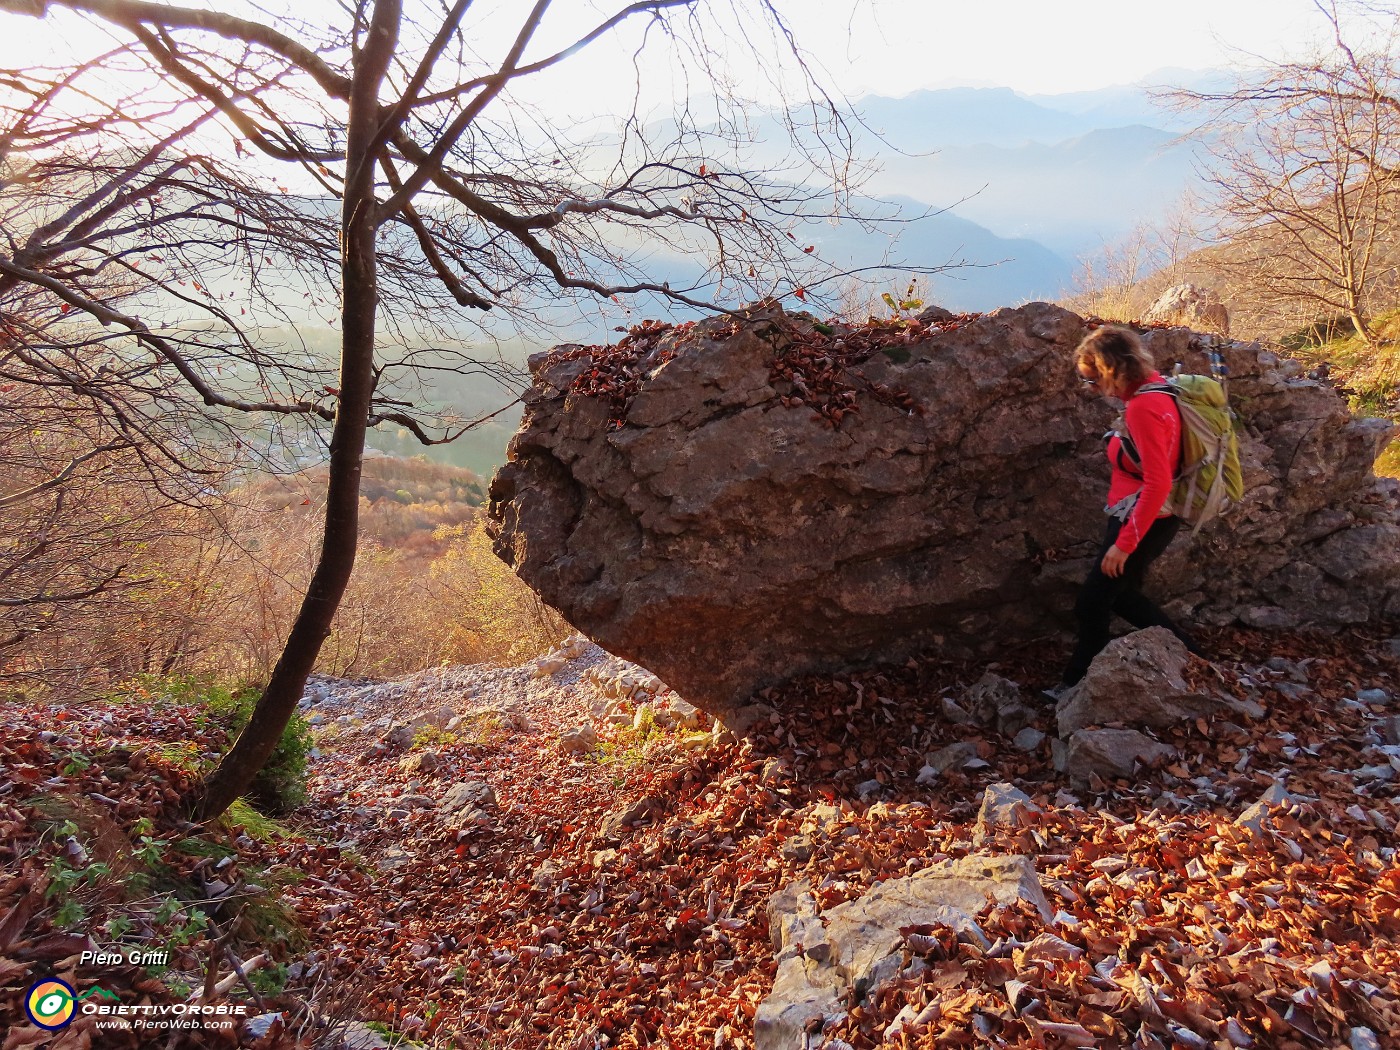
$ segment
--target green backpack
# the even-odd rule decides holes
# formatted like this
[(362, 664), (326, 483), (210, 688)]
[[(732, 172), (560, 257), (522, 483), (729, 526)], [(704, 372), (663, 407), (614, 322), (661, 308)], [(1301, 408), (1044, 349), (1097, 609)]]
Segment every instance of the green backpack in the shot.
[[(1211, 376), (1187, 374), (1171, 376), (1166, 382), (1148, 384), (1139, 388), (1138, 393), (1161, 392), (1170, 394), (1176, 402), (1182, 424), (1180, 465), (1171, 492), (1163, 509), (1194, 525), (1193, 534), (1244, 496), (1237, 438), (1223, 383)], [(1129, 456), (1136, 460), (1136, 453), (1130, 442), (1125, 442)]]

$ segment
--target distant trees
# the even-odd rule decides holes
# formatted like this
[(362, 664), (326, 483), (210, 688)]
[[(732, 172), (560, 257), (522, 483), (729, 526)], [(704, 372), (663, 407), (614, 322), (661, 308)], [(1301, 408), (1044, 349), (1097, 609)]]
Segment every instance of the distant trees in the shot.
[[(1383, 30), (1365, 18), (1378, 12), (1374, 6), (1354, 5), (1344, 11), (1335, 4), (1319, 4), (1334, 31), (1332, 47), (1310, 60), (1279, 63), (1240, 81), (1231, 91), (1185, 94), (1181, 97), (1193, 105), (1204, 104), (1213, 114), (1208, 130), (1213, 156), (1208, 172), (1208, 193), (1219, 219), (1219, 235), (1230, 247), (1212, 256), (1212, 266), (1269, 312), (1296, 324), (1341, 314), (1370, 345), (1376, 343), (1371, 321), (1377, 308), (1395, 305), (1400, 258), (1396, 237), (1400, 200), (1400, 55), (1392, 27)], [(1349, 28), (1358, 36), (1370, 29), (1365, 46), (1349, 42)]]
[[(216, 434), (257, 452), (240, 418), (250, 415), (329, 424), (329, 475), (322, 540), (309, 587), (257, 709), (232, 749), (188, 804), (200, 818), (218, 814), (244, 790), (276, 744), (327, 634), (354, 567), (365, 431), (387, 421), (434, 442), (469, 424), (434, 428), (393, 387), (410, 370), (469, 367), (459, 348), (461, 312), (521, 310), (542, 297), (652, 295), (701, 306), (720, 296), (755, 298), (801, 287), (800, 267), (816, 263), (793, 242), (792, 223), (829, 210), (830, 192), (785, 185), (728, 163), (747, 126), (742, 105), (730, 98), (680, 108), (658, 139), (635, 112), (614, 140), (579, 141), (533, 117), (510, 95), (522, 80), (553, 75), (589, 46), (642, 24), (634, 47), (672, 44), (676, 63), (712, 88), (710, 32), (751, 40), (753, 61), (786, 53), (786, 82), (799, 84), (835, 158), (827, 186), (843, 190), (843, 128), (828, 98), (813, 85), (773, 3), (720, 0), (637, 0), (576, 31), (545, 0), (430, 3), (376, 0), (334, 8), (316, 24), (249, 5), (239, 13), (131, 0), (0, 0), (0, 12), (48, 20), (39, 31), (62, 37), (75, 19), (100, 19), (121, 43), (60, 69), (0, 70), (0, 158), (1, 290), (6, 360), (90, 419), (94, 447), (121, 446), (165, 484), (196, 491)], [(340, 360), (332, 376), (317, 357), (267, 342), (267, 325), (293, 326), (316, 316), (340, 330)], [(645, 268), (661, 247), (691, 262), (692, 282), (674, 286)], [(558, 91), (587, 91), (586, 82), (560, 80)]]

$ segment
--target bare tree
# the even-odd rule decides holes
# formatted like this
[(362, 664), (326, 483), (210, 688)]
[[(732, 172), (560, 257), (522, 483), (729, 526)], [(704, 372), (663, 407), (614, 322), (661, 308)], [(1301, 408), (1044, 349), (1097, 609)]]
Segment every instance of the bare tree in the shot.
[(1131, 321), (1141, 319), (1155, 299), (1168, 286), (1190, 279), (1190, 258), (1201, 245), (1201, 212), (1199, 200), (1192, 194), (1185, 194), (1160, 222), (1139, 224), (1115, 241), (1104, 241), (1098, 249), (1079, 257), (1070, 294), (1063, 299), (1064, 305), (1080, 313), (1114, 320)]
[(1346, 316), (1369, 345), (1376, 343), (1370, 320), (1379, 305), (1391, 305), (1400, 257), (1394, 246), (1400, 183), (1400, 57), (1393, 35), (1363, 48), (1349, 43), (1341, 10), (1333, 3), (1318, 3), (1334, 34), (1331, 48), (1308, 61), (1278, 63), (1242, 80), (1229, 92), (1181, 95), (1189, 105), (1206, 105), (1215, 114), (1206, 129), (1213, 154), (1206, 177), (1219, 221), (1217, 235), (1228, 246), (1211, 254), (1211, 266), (1270, 314), (1291, 324), (1331, 315)]
[[(113, 395), (101, 413), (109, 428), (183, 476), (196, 469), (156, 405), (185, 413), (193, 403), (240, 441), (239, 412), (331, 423), (324, 535), (312, 581), (255, 714), (231, 750), (187, 804), (201, 818), (218, 814), (242, 792), (270, 753), (299, 698), (349, 580), (355, 559), (362, 455), (368, 426), (391, 421), (428, 442), (450, 439), (393, 395), (392, 378), (409, 368), (462, 366), (460, 312), (519, 310), (542, 297), (651, 295), (692, 306), (794, 291), (809, 282), (796, 268), (817, 263), (794, 239), (796, 223), (830, 210), (830, 187), (844, 191), (839, 156), (822, 191), (727, 164), (747, 125), (743, 105), (682, 106), (659, 140), (635, 112), (613, 141), (576, 140), (531, 115), (513, 93), (532, 78), (552, 76), (590, 45), (626, 31), (639, 47), (669, 44), (679, 64), (712, 81), (715, 33), (774, 39), (821, 129), (818, 142), (839, 153), (848, 139), (831, 100), (817, 89), (770, 0), (644, 0), (620, 6), (581, 33), (563, 35), (550, 3), (357, 1), (316, 24), (248, 8), (248, 16), (137, 0), (0, 0), (0, 10), (27, 17), (81, 17), (107, 24), (119, 45), (68, 69), (0, 72), (21, 103), (10, 106), (0, 144), (15, 175), (5, 191), (54, 193), (41, 221), (5, 225), (9, 242), (0, 261), (0, 297), (23, 297), (28, 316), (46, 318), (43, 338), (18, 335), (28, 365), (89, 399), (94, 381), (115, 371), (136, 384), (137, 396)], [(335, 315), (341, 355), (334, 380), (314, 360), (265, 346), (262, 327), (269, 316), (294, 324), (301, 311), (303, 301)], [(632, 260), (637, 244), (691, 261), (691, 280), (674, 287)]]

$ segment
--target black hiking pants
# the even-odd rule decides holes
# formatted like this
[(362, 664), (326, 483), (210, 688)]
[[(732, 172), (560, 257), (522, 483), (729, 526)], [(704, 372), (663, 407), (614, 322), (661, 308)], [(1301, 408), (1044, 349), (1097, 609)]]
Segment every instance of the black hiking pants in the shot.
[(1171, 516), (1157, 519), (1137, 547), (1127, 558), (1122, 574), (1115, 578), (1102, 572), (1102, 559), (1119, 535), (1124, 522), (1110, 518), (1102, 545), (1080, 590), (1075, 606), (1078, 623), (1078, 642), (1062, 677), (1063, 684), (1073, 684), (1082, 679), (1093, 659), (1110, 641), (1110, 622), (1115, 613), (1138, 629), (1154, 626), (1164, 627), (1178, 637), (1192, 653), (1201, 653), (1195, 642), (1142, 593), (1141, 589), (1147, 569), (1168, 547), (1182, 524), (1179, 518)]

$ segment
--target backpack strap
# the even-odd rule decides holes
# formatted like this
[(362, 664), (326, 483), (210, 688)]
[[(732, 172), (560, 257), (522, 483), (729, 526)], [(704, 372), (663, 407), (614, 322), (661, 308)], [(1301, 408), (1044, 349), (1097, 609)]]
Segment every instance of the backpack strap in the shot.
[[(1114, 430), (1120, 441), (1116, 465), (1130, 475), (1142, 479), (1141, 460), (1127, 425), (1126, 412), (1121, 416), (1122, 424), (1121, 429), (1115, 425)], [(1176, 408), (1180, 430), (1184, 427), (1178, 398), (1180, 392), (1169, 382), (1143, 384), (1138, 388), (1134, 395), (1157, 392), (1166, 394), (1170, 396)], [(1179, 477), (1183, 469), (1186, 450), (1184, 440), (1178, 438), (1178, 457), (1176, 466), (1173, 472), (1173, 480)], [(1123, 461), (1125, 454), (1132, 469), (1125, 466)]]

